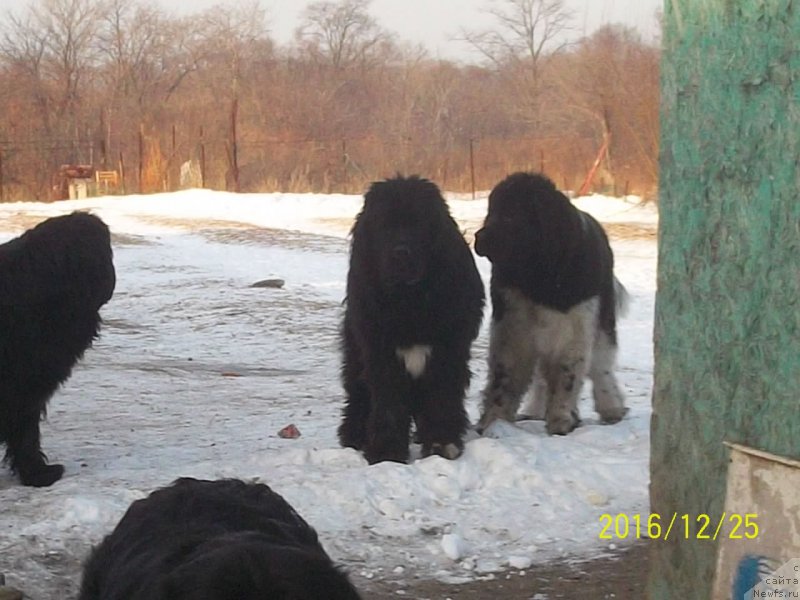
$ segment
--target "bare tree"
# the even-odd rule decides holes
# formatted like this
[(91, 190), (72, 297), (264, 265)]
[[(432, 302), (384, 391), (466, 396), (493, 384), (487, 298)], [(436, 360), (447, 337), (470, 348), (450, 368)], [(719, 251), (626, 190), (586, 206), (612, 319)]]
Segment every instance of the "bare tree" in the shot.
[(395, 38), (369, 15), (369, 0), (320, 0), (307, 8), (293, 45), (277, 47), (269, 37), (265, 12), (256, 0), (177, 17), (161, 11), (157, 0), (31, 0), (32, 9), (0, 19), (0, 140), (5, 198), (46, 197), (59, 164), (86, 160), (124, 173), (125, 190), (149, 190), (171, 189), (180, 181), (179, 165), (195, 159), (202, 170), (202, 185), (252, 191), (267, 189), (359, 191), (365, 183), (399, 168), (432, 176), (452, 189), (469, 189), (474, 171), (479, 186), (488, 186), (510, 170), (543, 168), (563, 186), (581, 182), (605, 140), (610, 140), (610, 156), (596, 180), (641, 192), (652, 189), (656, 181), (658, 126), (658, 48), (622, 28), (609, 27), (564, 48), (569, 21), (566, 0), (487, 0), (487, 30), (468, 34), (487, 59), (481, 64), (462, 65), (432, 58)]
[(323, 0), (310, 4), (304, 11), (302, 24), (296, 31), (296, 38), (300, 46), (312, 55), (328, 63), (336, 69), (345, 69), (357, 64), (362, 65), (379, 55), (391, 45), (392, 39), (390, 34), (378, 25), (374, 18), (369, 15), (368, 10), (371, 0), (342, 0), (338, 2)]
[[(14, 76), (17, 89), (25, 89), (37, 111), (45, 132), (50, 132), (52, 95), (48, 87), (45, 74), (45, 64), (47, 52), (46, 33), (35, 22), (30, 12), (24, 19), (10, 13), (0, 39), (0, 58)], [(10, 92), (10, 88), (6, 88), (6, 93)]]
[(499, 65), (522, 60), (535, 68), (538, 64), (545, 51), (556, 52), (566, 46), (567, 40), (562, 36), (571, 28), (572, 14), (566, 7), (564, 0), (489, 0), (488, 7), (483, 11), (495, 21), (495, 26), (489, 29), (463, 32), (464, 39), (494, 64)]
[[(41, 108), (53, 111), (58, 118), (74, 117), (82, 84), (88, 83), (97, 59), (94, 43), (103, 6), (99, 0), (42, 0), (32, 6), (24, 17), (9, 16), (0, 44), (0, 53), (37, 82), (37, 100)], [(46, 89), (47, 99), (43, 98)]]
[(267, 43), (266, 13), (258, 0), (252, 1), (232, 8), (215, 7), (206, 11), (202, 16), (205, 39), (205, 45), (209, 48), (208, 63), (214, 66), (219, 65), (221, 73), (227, 74), (220, 83), (229, 89), (217, 91), (220, 97), (230, 97), (230, 106), (226, 151), (228, 166), (226, 173), (226, 187), (232, 191), (240, 191), (239, 144), (238, 131), (241, 87), (248, 79), (244, 70), (256, 62), (259, 54)]
[(494, 22), (494, 26), (483, 30), (462, 32), (464, 40), (476, 49), (497, 68), (510, 75), (516, 83), (513, 93), (519, 118), (536, 126), (540, 119), (541, 65), (546, 55), (556, 53), (568, 45), (566, 34), (571, 27), (572, 14), (567, 8), (564, 0), (489, 0), (485, 12)]
[(255, 62), (268, 39), (266, 12), (259, 0), (252, 0), (232, 7), (217, 6), (202, 13), (200, 19), (203, 28), (204, 42), (208, 50), (207, 61), (212, 62), (222, 62), (230, 78), (231, 89), (235, 95), (238, 86), (242, 83), (244, 67)]
[(40, 4), (34, 5), (31, 9), (31, 14), (39, 29), (45, 36), (46, 67), (49, 75), (60, 90), (57, 110), (62, 115), (76, 109), (82, 83), (89, 78), (97, 59), (94, 42), (98, 31), (98, 26), (104, 7), (100, 0), (41, 0)]
[(56, 165), (63, 162), (90, 161), (93, 153), (84, 100), (90, 96), (98, 58), (94, 46), (98, 20), (103, 10), (102, 0), (38, 0), (20, 17), (10, 14), (3, 28), (0, 43), (0, 58), (17, 76), (14, 82), (16, 88), (6, 101), (13, 103), (21, 100), (33, 108), (23, 112), (24, 118), (18, 129), (26, 132), (27, 136), (48, 139), (48, 144), (39, 144), (28, 154), (40, 167), (33, 172), (28, 189), (37, 197), (44, 197), (47, 193), (50, 174)]
[(635, 30), (619, 25), (607, 25), (581, 41), (556, 65), (550, 66), (553, 73), (549, 80), (554, 119), (560, 118), (564, 127), (570, 123), (580, 122), (591, 128), (597, 147), (604, 145), (608, 148), (601, 164), (604, 177), (611, 181), (631, 178), (631, 172), (645, 173), (653, 182), (657, 177), (658, 119), (659, 76), (658, 70), (659, 54), (657, 47), (643, 43)]
[(108, 9), (104, 17), (97, 45), (104, 59), (105, 74), (113, 95), (121, 99), (133, 100), (139, 109), (157, 102), (165, 102), (178, 88), (187, 76), (200, 68), (200, 64), (207, 52), (204, 32), (194, 19), (177, 19), (169, 17), (154, 4), (132, 0), (108, 0)]
[(157, 52), (161, 15), (154, 6), (136, 4), (130, 0), (110, 0), (98, 37), (97, 46), (105, 61), (105, 74), (114, 96), (123, 96), (134, 95), (143, 98), (145, 85), (140, 79), (148, 69), (148, 63)]

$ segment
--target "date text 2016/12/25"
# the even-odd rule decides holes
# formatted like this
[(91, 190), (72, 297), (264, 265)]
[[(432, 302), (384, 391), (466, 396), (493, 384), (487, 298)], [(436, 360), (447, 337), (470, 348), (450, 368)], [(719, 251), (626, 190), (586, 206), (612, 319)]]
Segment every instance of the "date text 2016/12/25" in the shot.
[[(700, 514), (695, 517), (688, 514), (673, 513), (668, 520), (656, 513), (647, 515), (619, 513), (615, 515), (602, 514), (599, 519), (601, 527), (599, 534), (599, 539), (606, 540), (642, 539), (643, 538), (668, 540), (670, 536), (679, 536), (685, 539), (716, 540), (721, 534), (731, 539), (755, 539), (759, 533), (757, 521), (758, 515), (754, 513), (740, 514), (736, 513), (728, 514), (724, 512), (718, 520), (707, 514)], [(723, 532), (724, 524), (729, 525)]]

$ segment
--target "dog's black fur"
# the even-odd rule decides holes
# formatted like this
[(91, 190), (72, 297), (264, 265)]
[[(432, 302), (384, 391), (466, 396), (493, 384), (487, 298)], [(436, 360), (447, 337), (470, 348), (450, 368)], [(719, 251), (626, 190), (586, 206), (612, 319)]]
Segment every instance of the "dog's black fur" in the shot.
[(339, 432), (341, 445), (362, 450), (370, 464), (386, 460), (405, 462), (409, 459), (409, 430), (413, 418), (424, 456), (436, 454), (455, 459), (463, 449), (462, 437), (469, 423), (462, 401), (470, 379), (469, 362), (471, 344), (477, 335), (482, 317), (485, 291), (473, 257), (436, 185), (424, 178), (400, 176), (373, 184), (365, 195), (363, 207), (353, 227), (343, 332), (343, 382), (347, 397)]
[(357, 600), (360, 596), (345, 574), (335, 566), (319, 542), (315, 531), (283, 498), (265, 485), (232, 480), (207, 481), (182, 478), (131, 505), (115, 529), (92, 552), (84, 568), (79, 600)]
[(483, 228), (476, 233), (475, 248), (477, 254), (488, 258), (492, 262), (491, 295), (493, 305), (490, 353), (490, 379), (484, 393), (484, 411), (479, 428), (487, 425), (496, 417), (511, 418), (536, 371), (547, 381), (540, 390), (547, 405), (547, 424), (549, 433), (566, 433), (578, 424), (577, 399), (585, 375), (590, 376), (594, 384), (595, 405), (603, 420), (610, 423), (620, 420), (626, 411), (613, 372), (617, 341), (616, 326), (617, 310), (625, 293), (613, 273), (614, 260), (607, 236), (601, 225), (590, 215), (577, 209), (545, 176), (534, 173), (515, 173), (498, 183), (490, 194), (488, 212)]
[[(476, 254), (489, 258), (492, 263), (492, 291), (506, 287), (517, 288), (534, 303), (564, 311), (594, 296), (601, 297), (600, 322), (603, 329), (616, 341), (613, 271), (613, 255), (603, 228), (592, 216), (574, 207), (566, 196), (556, 189), (552, 181), (542, 175), (522, 172), (510, 175), (494, 187), (490, 195), (488, 213), (483, 226), (475, 235)], [(493, 297), (494, 311), (503, 310), (502, 302)]]
[(98, 217), (77, 212), (72, 214), (48, 219), (22, 235), (0, 246), (0, 441), (6, 445), (5, 460), (24, 485), (49, 486), (62, 477), (63, 465), (48, 465), (41, 450), (39, 422), (45, 415), (48, 401), (58, 387), (69, 378), (73, 367), (98, 335), (101, 323), (98, 311), (112, 296), (116, 284), (109, 230)]

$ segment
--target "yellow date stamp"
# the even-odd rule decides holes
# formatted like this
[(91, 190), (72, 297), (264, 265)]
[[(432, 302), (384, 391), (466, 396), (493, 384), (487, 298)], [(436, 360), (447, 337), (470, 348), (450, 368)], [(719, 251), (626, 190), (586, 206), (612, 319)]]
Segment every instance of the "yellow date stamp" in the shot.
[(757, 513), (747, 513), (743, 514), (723, 512), (719, 519), (707, 514), (692, 515), (677, 513), (664, 516), (657, 513), (645, 514), (618, 513), (614, 515), (606, 513), (599, 516), (600, 525), (599, 540), (652, 539), (667, 540), (673, 538), (704, 540), (716, 540), (720, 537), (731, 539), (755, 539), (759, 536), (758, 517)]

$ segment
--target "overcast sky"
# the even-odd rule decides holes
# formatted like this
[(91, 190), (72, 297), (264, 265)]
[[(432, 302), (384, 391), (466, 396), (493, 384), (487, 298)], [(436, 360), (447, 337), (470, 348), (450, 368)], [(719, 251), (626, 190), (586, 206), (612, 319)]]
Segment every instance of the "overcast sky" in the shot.
[[(461, 29), (481, 29), (491, 25), (491, 21), (482, 10), (490, 4), (490, 0), (373, 0), (370, 13), (386, 28), (398, 34), (401, 39), (423, 44), (436, 56), (452, 59), (469, 59), (469, 48), (463, 43), (455, 40)], [(575, 14), (574, 24), (579, 34), (590, 33), (603, 24), (620, 23), (637, 28), (645, 39), (652, 40), (657, 34), (656, 12), (662, 8), (662, 0), (566, 0), (566, 4)], [(279, 42), (290, 41), (302, 10), (312, 0), (261, 0), (261, 4), (268, 10), (270, 34)], [(242, 0), (151, 0), (174, 13), (195, 12), (216, 5), (232, 5)], [(32, 4), (35, 0), (0, 0), (0, 8), (18, 11)], [(7, 11), (1, 10), (0, 19)]]

